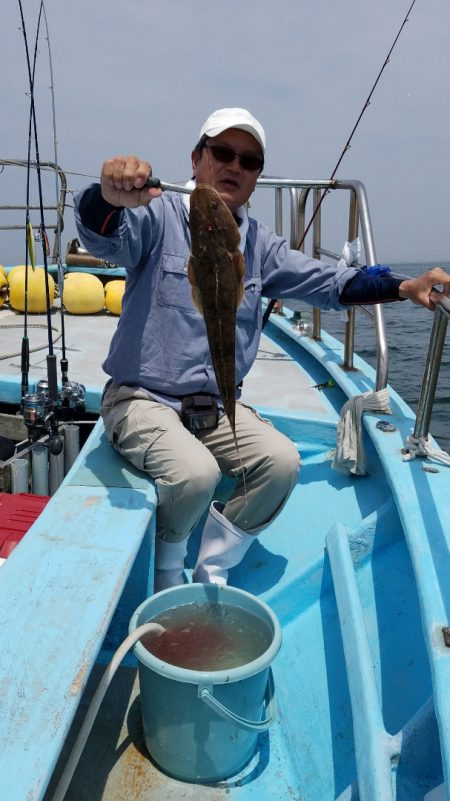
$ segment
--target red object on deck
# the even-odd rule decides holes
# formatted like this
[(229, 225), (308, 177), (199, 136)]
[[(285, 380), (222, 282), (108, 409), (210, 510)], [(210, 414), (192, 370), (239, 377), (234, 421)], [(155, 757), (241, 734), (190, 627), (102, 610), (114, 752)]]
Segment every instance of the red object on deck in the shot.
[(20, 541), (45, 507), (50, 498), (49, 496), (35, 495), (24, 493), (10, 494), (4, 493), (0, 493), (0, 558), (6, 558)]

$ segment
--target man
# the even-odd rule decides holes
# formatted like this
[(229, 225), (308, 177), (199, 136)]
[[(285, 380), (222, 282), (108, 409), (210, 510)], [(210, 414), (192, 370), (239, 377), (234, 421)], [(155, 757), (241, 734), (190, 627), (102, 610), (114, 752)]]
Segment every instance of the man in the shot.
[[(90, 253), (126, 267), (127, 277), (122, 314), (103, 368), (111, 377), (105, 388), (101, 412), (109, 439), (120, 453), (155, 480), (158, 498), (154, 589), (159, 590), (182, 583), (188, 536), (210, 504), (193, 580), (226, 584), (229, 569), (239, 563), (257, 534), (269, 525), (282, 508), (297, 481), (300, 459), (294, 445), (249, 407), (236, 403), (237, 454), (227, 416), (223, 412), (209, 352), (204, 321), (193, 305), (187, 270), (190, 247), (188, 195), (165, 192), (144, 185), (151, 172), (151, 164), (133, 156), (112, 158), (103, 164), (101, 185), (93, 185), (76, 197), (76, 218), (80, 236)], [(265, 134), (261, 125), (246, 109), (232, 108), (216, 110), (203, 124), (192, 157), (193, 182), (210, 184), (217, 190), (238, 221), (246, 267), (244, 299), (237, 311), (236, 348), (236, 390), (256, 357), (261, 330), (261, 297), (302, 299), (318, 307), (342, 309), (350, 305), (408, 298), (433, 309), (433, 285), (441, 283), (447, 296), (450, 291), (450, 277), (438, 267), (416, 279), (400, 281), (388, 273), (374, 276), (370, 270), (344, 269), (305, 257), (247, 214), (247, 204), (264, 165)], [(180, 419), (183, 399), (200, 394), (217, 402), (220, 411), (214, 427), (192, 434)], [(225, 506), (211, 500), (222, 473), (236, 477), (235, 489)]]

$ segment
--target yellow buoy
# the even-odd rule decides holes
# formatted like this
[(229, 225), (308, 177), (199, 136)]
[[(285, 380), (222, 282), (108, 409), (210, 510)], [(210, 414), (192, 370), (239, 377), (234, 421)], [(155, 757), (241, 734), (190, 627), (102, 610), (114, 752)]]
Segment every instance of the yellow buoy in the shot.
[(105, 302), (104, 288), (100, 279), (93, 275), (85, 273), (74, 273), (67, 274), (64, 280), (64, 290), (63, 301), (65, 309), (70, 313), (79, 315), (92, 314), (103, 311)]
[(2, 268), (0, 271), (0, 308), (6, 300), (8, 292), (8, 281), (5, 273)]
[[(27, 310), (31, 313), (43, 313), (47, 310), (45, 272), (42, 267), (36, 267), (34, 271), (30, 268), (28, 270), (28, 295)], [(8, 274), (9, 286), (9, 302), (12, 308), (21, 312), (25, 311), (25, 281), (26, 273), (25, 266), (21, 265), (13, 268)], [(55, 291), (55, 284), (51, 274), (48, 275), (49, 296), (50, 308), (53, 304)]]
[(122, 311), (122, 300), (125, 289), (125, 280), (111, 280), (105, 286), (105, 304), (108, 311), (116, 315), (120, 315)]
[[(18, 273), (25, 271), (25, 265), (19, 265), (12, 267), (9, 271), (8, 276), (8, 280), (11, 281), (11, 277)], [(31, 270), (31, 265), (28, 265), (28, 269)]]

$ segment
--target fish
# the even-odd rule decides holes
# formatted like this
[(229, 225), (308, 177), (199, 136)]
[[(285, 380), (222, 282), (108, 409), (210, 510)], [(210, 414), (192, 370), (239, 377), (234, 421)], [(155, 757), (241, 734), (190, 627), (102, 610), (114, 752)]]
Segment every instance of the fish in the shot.
[(233, 215), (214, 188), (205, 184), (198, 184), (191, 194), (189, 222), (191, 237), (191, 250), (188, 265), (188, 277), (192, 287), (193, 304), (204, 318), (210, 354), (220, 396), (231, 427), (237, 451), (238, 447), (235, 425), (236, 381), (235, 363), (236, 319), (237, 310), (244, 296), (245, 261), (240, 249), (240, 233)]

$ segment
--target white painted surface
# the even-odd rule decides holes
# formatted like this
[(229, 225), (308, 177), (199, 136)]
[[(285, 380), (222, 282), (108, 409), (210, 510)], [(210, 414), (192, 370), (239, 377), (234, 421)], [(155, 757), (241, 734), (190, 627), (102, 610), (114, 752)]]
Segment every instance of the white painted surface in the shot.
[(446, 801), (447, 798), (446, 793), (446, 787), (445, 782), (439, 786), (435, 788), (424, 796), (424, 801)]

